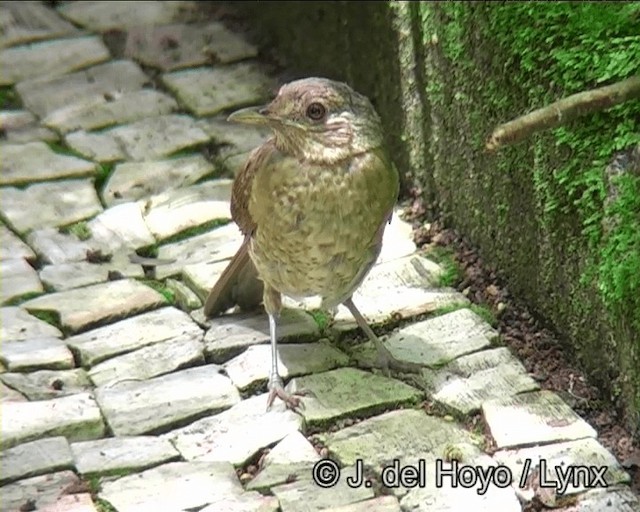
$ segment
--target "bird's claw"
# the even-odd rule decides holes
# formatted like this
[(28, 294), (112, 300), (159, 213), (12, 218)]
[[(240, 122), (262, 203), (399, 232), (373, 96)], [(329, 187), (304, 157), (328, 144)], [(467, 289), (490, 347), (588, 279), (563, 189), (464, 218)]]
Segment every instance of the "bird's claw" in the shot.
[(276, 397), (283, 401), (287, 409), (297, 412), (304, 410), (305, 406), (300, 397), (309, 396), (315, 396), (310, 390), (299, 390), (289, 394), (284, 388), (281, 379), (272, 379), (269, 384), (269, 393), (267, 401), (267, 411), (269, 411), (274, 402)]
[(375, 365), (376, 367), (381, 369), (384, 375), (391, 377), (391, 370), (402, 373), (410, 373), (417, 374), (421, 372), (422, 368), (419, 364), (401, 361), (394, 357), (388, 349), (385, 346), (383, 350), (378, 350)]

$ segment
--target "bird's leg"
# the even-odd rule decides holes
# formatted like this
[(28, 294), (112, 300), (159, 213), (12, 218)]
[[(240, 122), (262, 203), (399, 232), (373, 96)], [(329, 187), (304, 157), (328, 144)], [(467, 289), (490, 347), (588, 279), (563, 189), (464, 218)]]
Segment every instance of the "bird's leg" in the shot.
[(277, 320), (281, 307), (281, 297), (279, 293), (273, 289), (265, 286), (264, 297), (264, 302), (269, 318), (269, 324), (271, 351), (271, 366), (269, 374), (268, 387), (269, 393), (267, 403), (267, 411), (270, 409), (276, 397), (280, 398), (285, 404), (287, 408), (295, 410), (303, 405), (298, 395), (304, 395), (305, 391), (297, 392), (292, 394), (288, 393), (284, 390), (283, 382), (278, 369), (277, 327)]
[(374, 344), (377, 350), (377, 364), (387, 376), (392, 370), (409, 373), (420, 373), (422, 367), (418, 364), (401, 361), (395, 358), (373, 331), (354, 303), (351, 297), (346, 300), (343, 303), (349, 310), (359, 326)]

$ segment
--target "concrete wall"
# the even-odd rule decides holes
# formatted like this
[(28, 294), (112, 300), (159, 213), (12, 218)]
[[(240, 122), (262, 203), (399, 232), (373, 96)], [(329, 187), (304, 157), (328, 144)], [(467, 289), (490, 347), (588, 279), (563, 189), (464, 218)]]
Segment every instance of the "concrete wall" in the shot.
[[(633, 62), (640, 63), (640, 38), (626, 41), (623, 51), (615, 47), (615, 38), (634, 37), (626, 11), (618, 14), (610, 3), (606, 15), (597, 6), (584, 13), (572, 13), (569, 4), (529, 11), (525, 4), (370, 2), (268, 2), (242, 4), (266, 44), (275, 46), (301, 75), (319, 75), (346, 81), (373, 100), (386, 125), (390, 145), (406, 186), (421, 186), (429, 203), (479, 247), (484, 259), (501, 270), (513, 291), (529, 303), (562, 334), (592, 377), (622, 409), (629, 425), (640, 427), (640, 292), (640, 260), (633, 252), (640, 247), (640, 222), (632, 211), (640, 212), (640, 171), (624, 170), (626, 182), (614, 184), (605, 170), (615, 151), (639, 142), (640, 101), (582, 119), (561, 130), (547, 132), (493, 154), (484, 151), (484, 142), (495, 126), (570, 93), (589, 88), (606, 72), (610, 82), (629, 76)], [(585, 60), (600, 52), (601, 59), (622, 59), (618, 66), (601, 67)], [(610, 34), (612, 25), (622, 33)]]

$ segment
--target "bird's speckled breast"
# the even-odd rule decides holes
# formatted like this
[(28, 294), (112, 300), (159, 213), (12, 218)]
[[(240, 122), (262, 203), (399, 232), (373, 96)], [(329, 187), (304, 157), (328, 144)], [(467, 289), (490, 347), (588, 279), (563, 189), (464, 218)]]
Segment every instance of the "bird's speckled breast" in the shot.
[(360, 283), (379, 253), (382, 233), (398, 195), (398, 174), (380, 150), (356, 156), (349, 162), (333, 167), (301, 162), (294, 158), (275, 152), (253, 180), (249, 211), (257, 226), (252, 240), (251, 256), (263, 280), (281, 293), (294, 297), (322, 296), (328, 308), (347, 298)]

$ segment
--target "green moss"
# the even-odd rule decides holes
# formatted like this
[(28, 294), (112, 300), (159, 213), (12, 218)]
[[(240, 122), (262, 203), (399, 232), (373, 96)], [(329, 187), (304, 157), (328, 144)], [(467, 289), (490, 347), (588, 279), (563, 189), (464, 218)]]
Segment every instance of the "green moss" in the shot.
[(24, 294), (14, 298), (8, 301), (3, 305), (7, 306), (15, 306), (32, 299), (37, 297), (43, 294), (42, 292), (30, 292), (25, 294)]
[(157, 280), (142, 278), (144, 279), (137, 279), (144, 284), (152, 288), (161, 294), (171, 304), (176, 304), (175, 292), (169, 288), (165, 286), (163, 282)]
[(15, 109), (20, 107), (20, 102), (14, 88), (9, 86), (0, 87), (0, 109)]
[(163, 245), (177, 242), (212, 231), (217, 228), (225, 225), (229, 223), (231, 219), (215, 219), (213, 220), (191, 228), (181, 231), (161, 241)]
[(63, 233), (75, 235), (79, 240), (84, 241), (89, 239), (92, 237), (92, 233), (86, 221), (81, 221), (62, 228), (60, 228), (59, 232)]
[(321, 333), (325, 330), (329, 324), (331, 320), (330, 316), (325, 311), (319, 310), (314, 310), (309, 312), (315, 322), (318, 326)]
[(102, 164), (98, 164), (98, 172), (95, 179), (95, 185), (96, 191), (100, 194), (105, 184), (113, 172), (115, 165), (114, 163), (104, 163)]
[(438, 281), (437, 286), (442, 287), (451, 287), (457, 285), (461, 280), (461, 270), (455, 258), (455, 254), (452, 248), (437, 246), (429, 246), (424, 249), (424, 255), (441, 266), (442, 272), (438, 277)]
[(62, 330), (62, 328), (59, 314), (55, 311), (41, 310), (29, 310), (29, 313), (39, 319), (50, 324), (55, 327)]
[(86, 157), (77, 151), (69, 147), (65, 143), (49, 141), (47, 144), (51, 150), (58, 154), (86, 159)]

